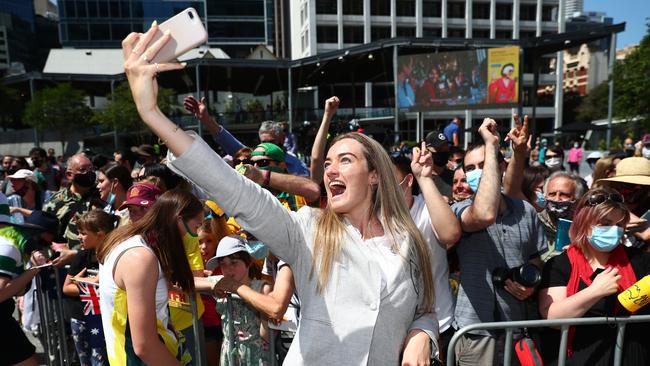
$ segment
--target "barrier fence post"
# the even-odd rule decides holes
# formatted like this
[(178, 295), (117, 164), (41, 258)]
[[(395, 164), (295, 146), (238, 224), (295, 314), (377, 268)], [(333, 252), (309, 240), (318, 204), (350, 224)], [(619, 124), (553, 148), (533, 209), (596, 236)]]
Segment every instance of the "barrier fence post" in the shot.
[(567, 350), (568, 342), (568, 334), (569, 326), (567, 325), (562, 325), (561, 330), (561, 338), (558, 357), (558, 366), (564, 366), (566, 361)]
[(504, 365), (506, 366), (510, 366), (511, 364), (513, 345), (513, 329), (509, 327), (506, 331), (505, 341), (504, 360)]
[(232, 357), (232, 352), (229, 351), (234, 347), (235, 342), (234, 331), (233, 310), (232, 306), (232, 302), (234, 297), (230, 294), (227, 294), (226, 304), (228, 323), (228, 334), (223, 336), (226, 336), (229, 343), (229, 347), (227, 349), (227, 357), (229, 365), (234, 365), (234, 361)]
[(614, 365), (615, 366), (619, 366), (621, 365), (622, 357), (622, 352), (624, 340), (624, 335), (626, 324), (622, 323), (618, 325), (617, 330), (617, 334), (615, 346)]
[(195, 347), (193, 358), (194, 360), (193, 365), (198, 366), (203, 366), (207, 365), (207, 361), (206, 354), (204, 348), (205, 341), (204, 336), (204, 332), (202, 332), (202, 325), (199, 318), (198, 313), (198, 308), (196, 300), (196, 293), (189, 293), (188, 296), (190, 300), (191, 311), (192, 313), (193, 331)]
[[(276, 330), (272, 329), (268, 326), (269, 334), (269, 342), (270, 362), (270, 366), (276, 366), (277, 364), (275, 348), (276, 334)], [(267, 319), (267, 325), (269, 321)]]
[(70, 365), (70, 355), (68, 352), (68, 344), (65, 329), (65, 322), (63, 313), (62, 298), (62, 287), (60, 281), (59, 268), (53, 267), (55, 278), (56, 288), (55, 288), (57, 300), (55, 304), (56, 310), (58, 315), (58, 319), (57, 324), (59, 336), (60, 345), (59, 346), (63, 355), (61, 362), (68, 366)]
[(36, 284), (36, 298), (39, 310), (39, 315), (40, 319), (39, 326), (40, 336), (40, 340), (44, 348), (44, 352), (46, 356), (46, 360), (47, 366), (52, 366), (53, 357), (51, 353), (52, 350), (50, 344), (50, 336), (47, 321), (47, 316), (44, 304), (43, 294), (41, 290), (42, 288), (42, 282), (39, 274), (35, 276)]

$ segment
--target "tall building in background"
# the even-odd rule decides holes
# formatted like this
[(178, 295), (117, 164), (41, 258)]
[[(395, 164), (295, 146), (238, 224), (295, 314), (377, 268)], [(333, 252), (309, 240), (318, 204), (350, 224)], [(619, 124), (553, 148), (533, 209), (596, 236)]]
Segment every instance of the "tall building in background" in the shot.
[(56, 29), (56, 6), (53, 2), (46, 0), (0, 0), (0, 73), (4, 75), (11, 74), (18, 74), (31, 71), (40, 71), (43, 67), (50, 48), (59, 47)]
[[(485, 0), (293, 0), (291, 11), (291, 57), (295, 59), (366, 43), (394, 37), (430, 37), (480, 39), (524, 39), (560, 32), (565, 19), (559, 19), (561, 2), (557, 0), (513, 0), (507, 1)], [(393, 106), (394, 94), (389, 84), (367, 83), (354, 93), (357, 106), (389, 108)], [(541, 105), (537, 112), (537, 118), (555, 118), (552, 97), (550, 101), (540, 101)], [(555, 85), (556, 77), (550, 74), (550, 70), (547, 66), (540, 78), (540, 85)], [(532, 73), (524, 76), (524, 97), (532, 92)], [(318, 102), (331, 93), (331, 89), (327, 88), (313, 98)], [(513, 111), (506, 109), (493, 111), (501, 118), (509, 116)], [(441, 118), (449, 118), (459, 113), (450, 111)], [(549, 55), (546, 64), (550, 64), (555, 55)]]
[(194, 7), (204, 21), (209, 35), (208, 42), (210, 46), (220, 47), (233, 58), (243, 58), (259, 45), (264, 45), (273, 51), (276, 40), (275, 34), (276, 30), (275, 21), (276, 13), (275, 6), (282, 0), (209, 0), (187, 1), (153, 0), (129, 0), (125, 1), (103, 0), (59, 0), (60, 34), (63, 47), (86, 48), (113, 48), (120, 47), (122, 39), (132, 31), (141, 32), (147, 29), (154, 20), (161, 22), (188, 7)]
[(565, 18), (569, 18), (573, 17), (574, 13), (579, 12), (583, 12), (584, 10), (584, 0), (565, 0)]

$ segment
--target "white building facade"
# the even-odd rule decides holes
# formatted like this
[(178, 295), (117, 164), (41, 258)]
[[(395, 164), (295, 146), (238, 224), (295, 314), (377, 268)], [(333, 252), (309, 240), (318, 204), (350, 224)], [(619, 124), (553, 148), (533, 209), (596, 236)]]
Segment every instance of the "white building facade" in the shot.
[[(440, 37), (498, 39), (519, 39), (530, 38), (564, 31), (565, 17), (565, 0), (410, 0), (291, 0), (291, 58), (295, 59), (393, 37)], [(554, 118), (556, 127), (561, 125), (561, 92), (553, 106), (537, 107), (537, 118)], [(540, 85), (562, 85), (562, 75), (551, 75), (547, 73), (540, 75)], [(365, 83), (365, 107), (373, 107), (372, 85)], [(511, 115), (512, 109), (490, 110), (491, 115), (501, 118)], [(428, 112), (436, 118), (445, 118), (460, 114), (456, 111), (447, 113)], [(532, 86), (533, 74), (523, 74), (524, 87)], [(472, 120), (472, 111), (465, 111), (466, 118)], [(524, 113), (530, 113), (530, 108), (524, 108)], [(479, 117), (479, 111), (473, 111)], [(560, 64), (562, 58), (559, 52)]]

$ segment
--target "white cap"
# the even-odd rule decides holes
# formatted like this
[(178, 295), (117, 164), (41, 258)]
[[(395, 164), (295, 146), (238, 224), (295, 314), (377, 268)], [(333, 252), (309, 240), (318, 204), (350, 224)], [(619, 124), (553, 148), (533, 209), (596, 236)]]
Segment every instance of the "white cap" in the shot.
[(35, 183), (37, 183), (37, 178), (34, 174), (33, 171), (31, 171), (27, 169), (20, 169), (13, 174), (8, 176), (8, 178), (15, 179), (25, 179), (33, 181)]
[(591, 152), (587, 157), (586, 160), (593, 159), (599, 159), (603, 157), (603, 156), (602, 152), (598, 151), (593, 151), (595, 152)]
[(248, 253), (248, 249), (246, 245), (247, 242), (246, 239), (241, 236), (237, 235), (230, 235), (221, 239), (218, 245), (215, 257), (206, 262), (206, 269), (210, 270), (214, 270), (217, 266), (218, 259), (221, 258), (226, 257), (235, 253), (243, 251)]

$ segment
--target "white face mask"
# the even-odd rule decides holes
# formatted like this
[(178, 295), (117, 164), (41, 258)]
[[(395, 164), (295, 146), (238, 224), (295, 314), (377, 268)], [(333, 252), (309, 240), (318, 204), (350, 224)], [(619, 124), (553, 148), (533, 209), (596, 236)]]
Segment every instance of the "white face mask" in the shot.
[(650, 159), (650, 148), (646, 147), (643, 147), (642, 150), (642, 156), (647, 159)]
[(574, 143), (574, 147), (577, 148), (579, 147), (579, 143)]
[(561, 161), (560, 158), (554, 157), (546, 160), (545, 159), (545, 164), (549, 169), (553, 169), (558, 167), (561, 165)]

